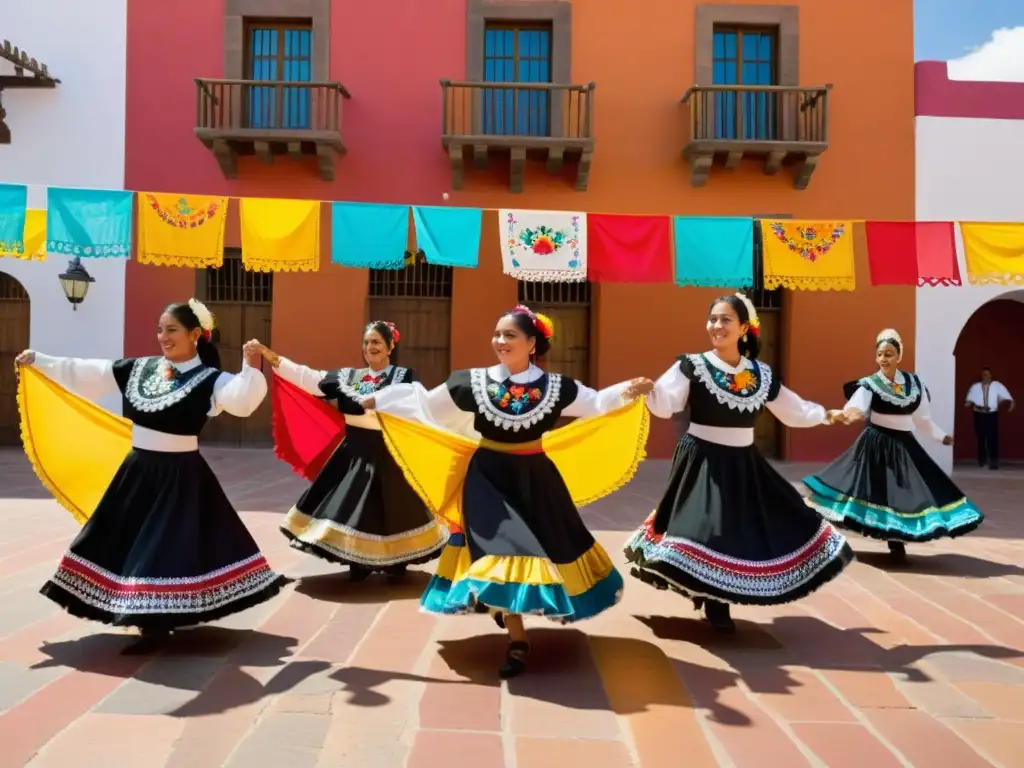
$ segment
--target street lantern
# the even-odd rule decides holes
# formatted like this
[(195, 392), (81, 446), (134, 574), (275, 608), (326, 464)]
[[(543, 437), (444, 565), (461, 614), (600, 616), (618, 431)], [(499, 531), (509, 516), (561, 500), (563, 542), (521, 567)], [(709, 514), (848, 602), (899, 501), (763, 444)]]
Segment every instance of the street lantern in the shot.
[(88, 292), (90, 284), (96, 281), (82, 265), (79, 258), (75, 257), (69, 263), (67, 271), (58, 276), (63, 290), (66, 297), (76, 311), (77, 305), (83, 302)]

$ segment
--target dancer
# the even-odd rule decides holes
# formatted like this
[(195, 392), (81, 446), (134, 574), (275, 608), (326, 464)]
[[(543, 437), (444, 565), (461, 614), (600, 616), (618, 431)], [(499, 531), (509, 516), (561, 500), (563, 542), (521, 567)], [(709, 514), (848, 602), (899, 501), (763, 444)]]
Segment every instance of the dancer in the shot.
[[(292, 542), (293, 547), (335, 563), (348, 565), (352, 581), (362, 581), (377, 569), (398, 578), (408, 565), (426, 562), (438, 557), (448, 538), (448, 530), (437, 522), (408, 482), (386, 448), (375, 413), (365, 413), (358, 400), (391, 385), (418, 381), (412, 370), (395, 365), (400, 334), (394, 324), (376, 320), (366, 326), (363, 336), (363, 356), (367, 367), (318, 371), (295, 363), (260, 344), (260, 350), (281, 377), (309, 394), (336, 401), (344, 419), (344, 438), (283, 521), (281, 530)], [(286, 424), (285, 428), (301, 431), (303, 424)]]
[(976, 529), (985, 517), (932, 459), (914, 437), (915, 426), (946, 446), (953, 445), (953, 438), (946, 435), (930, 418), (930, 396), (917, 375), (897, 369), (905, 346), (896, 330), (887, 329), (878, 334), (875, 347), (878, 372), (845, 386), (849, 400), (843, 412), (844, 421), (851, 423), (869, 418), (865, 429), (849, 449), (818, 474), (803, 479), (810, 492), (807, 502), (837, 526), (886, 541), (893, 558), (899, 562), (906, 558), (905, 542), (923, 542), (945, 536), (956, 537)]
[[(549, 351), (553, 328), (549, 319), (520, 305), (499, 318), (492, 341), (499, 365), (454, 372), (445, 384), (428, 391), (419, 384), (391, 386), (362, 401), (366, 409), (376, 408), (389, 449), (433, 512), (457, 527), (423, 596), (422, 608), (431, 613), (454, 614), (491, 610), (496, 622), (508, 632), (510, 642), (499, 675), (508, 679), (525, 671), (529, 649), (522, 614), (536, 614), (566, 623), (593, 617), (618, 602), (624, 582), (605, 551), (585, 527), (576, 508), (617, 490), (631, 478), (643, 456), (649, 419), (641, 401), (628, 403), (650, 390), (651, 381), (638, 378), (597, 392), (572, 379), (541, 371), (531, 361)], [(558, 418), (603, 416), (560, 427), (555, 429)]]
[(691, 598), (717, 632), (735, 632), (729, 604), (773, 605), (798, 600), (838, 575), (854, 555), (840, 533), (806, 506), (796, 489), (768, 464), (753, 444), (755, 419), (765, 407), (787, 427), (807, 427), (832, 423), (840, 413), (803, 400), (784, 386), (772, 368), (756, 360), (760, 348), (758, 316), (750, 300), (739, 294), (722, 297), (711, 305), (707, 325), (713, 351), (682, 356), (658, 380), (646, 403), (652, 414), (666, 419), (690, 406), (690, 428), (677, 445), (667, 488), (658, 506), (627, 543), (625, 554), (635, 565), (630, 574), (660, 589), (671, 588)]
[[(163, 356), (108, 361), (50, 357), (30, 350), (19, 354), (19, 394), (26, 450), (36, 472), (61, 503), (86, 523), (41, 592), (76, 616), (109, 624), (139, 627), (143, 638), (126, 653), (144, 653), (159, 647), (172, 630), (220, 618), (266, 601), (276, 595), (286, 580), (273, 572), (198, 450), (197, 436), (209, 417), (225, 412), (244, 418), (254, 412), (268, 391), (257, 348), (250, 342), (244, 346), (242, 372), (236, 375), (219, 371), (219, 354), (210, 339), (214, 319), (205, 306), (193, 300), (168, 306), (159, 319), (157, 333)], [(120, 392), (127, 423), (78, 397), (95, 399)]]

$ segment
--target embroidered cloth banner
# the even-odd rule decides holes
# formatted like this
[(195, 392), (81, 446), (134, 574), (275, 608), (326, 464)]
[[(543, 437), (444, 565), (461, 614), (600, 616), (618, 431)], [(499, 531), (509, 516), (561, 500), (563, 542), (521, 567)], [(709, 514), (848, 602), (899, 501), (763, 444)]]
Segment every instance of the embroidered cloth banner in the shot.
[(960, 226), (964, 247), (965, 259), (969, 282), (973, 285), (998, 284), (1007, 285), (1024, 285), (1024, 224), (967, 223), (961, 221)]
[(46, 248), (47, 243), (46, 236), (47, 212), (41, 209), (27, 209), (26, 214), (24, 237), (24, 254), (21, 258), (28, 260), (45, 261), (47, 253)]
[(745, 287), (753, 285), (753, 218), (703, 217), (674, 217), (675, 255), (675, 284), (679, 286), (720, 287)]
[(146, 264), (200, 268), (223, 266), (223, 248), (228, 198), (172, 194), (138, 193), (138, 262)]
[(0, 256), (13, 256), (19, 258), (25, 258), (24, 236), (26, 225), (27, 193), (27, 185), (0, 184)]
[(104, 257), (129, 258), (132, 246), (132, 212), (133, 191), (71, 189), (50, 187), (47, 191), (47, 252), (53, 254), (63, 254), (79, 257)]
[(409, 207), (405, 205), (335, 202), (332, 206), (332, 261), (343, 266), (376, 269), (403, 269), (405, 264), (405, 251), (408, 245), (409, 227)]
[(868, 249), (871, 281), (873, 285), (957, 285), (961, 283), (956, 253), (953, 222), (889, 222), (871, 221), (866, 223), (866, 240)]
[(791, 220), (777, 221), (761, 220), (764, 287), (769, 290), (784, 288), (803, 290), (855, 290), (855, 266), (852, 221), (831, 222)]
[(587, 280), (587, 214), (580, 212), (543, 211), (512, 209), (500, 209), (498, 213), (499, 237), (501, 243), (504, 273), (523, 281), (578, 282)]
[(417, 207), (413, 211), (417, 247), (422, 250), (428, 263), (452, 267), (476, 268), (478, 264), (482, 224), (482, 210), (477, 208)]
[(320, 246), (320, 216), (321, 206), (319, 201), (251, 198), (241, 198), (240, 203), (240, 222), (243, 266), (248, 270), (265, 272), (278, 271), (314, 271), (319, 268)]
[(598, 282), (669, 282), (672, 278), (671, 251), (671, 219), (666, 216), (645, 216), (590, 214), (588, 218), (588, 272), (591, 280)]

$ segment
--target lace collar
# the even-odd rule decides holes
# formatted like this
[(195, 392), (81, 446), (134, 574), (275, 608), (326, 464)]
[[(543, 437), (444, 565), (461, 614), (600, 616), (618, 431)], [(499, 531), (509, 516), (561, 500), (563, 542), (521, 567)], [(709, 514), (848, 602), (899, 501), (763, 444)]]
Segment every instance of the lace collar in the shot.
[(721, 360), (714, 352), (707, 352), (703, 354), (688, 355), (697, 378), (717, 400), (720, 404), (725, 405), (734, 410), (754, 412), (764, 407), (770, 390), (773, 374), (769, 366), (742, 357), (739, 365), (734, 367)]
[(150, 413), (162, 411), (182, 401), (203, 382), (219, 372), (215, 369), (203, 365), (197, 357), (181, 363), (173, 362), (161, 357), (148, 357), (135, 360), (132, 367), (124, 394), (130, 405), (137, 411)]
[(920, 391), (915, 377), (911, 375), (906, 375), (898, 369), (892, 381), (880, 371), (862, 379), (860, 383), (885, 402), (900, 407), (905, 407), (914, 403), (920, 396)]
[(381, 371), (374, 371), (368, 367), (358, 368), (343, 368), (338, 371), (338, 389), (351, 398), (357, 399), (371, 395), (388, 385), (402, 383), (409, 369), (397, 366), (389, 365)]
[(470, 373), (470, 383), (478, 412), (490, 422), (506, 430), (518, 431), (532, 427), (551, 414), (558, 402), (561, 388), (561, 376), (557, 374), (545, 374), (542, 370), (531, 364), (527, 370), (510, 376), (506, 366), (498, 365), (487, 368), (472, 369)]

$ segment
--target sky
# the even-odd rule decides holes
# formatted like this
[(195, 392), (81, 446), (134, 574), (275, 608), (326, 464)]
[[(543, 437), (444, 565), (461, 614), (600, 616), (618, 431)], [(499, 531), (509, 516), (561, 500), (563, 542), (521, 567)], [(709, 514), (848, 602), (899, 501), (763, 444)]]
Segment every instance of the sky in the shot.
[(946, 60), (950, 62), (949, 73), (953, 79), (977, 80), (1024, 81), (1024, 0), (914, 0), (915, 16), (915, 60)]

